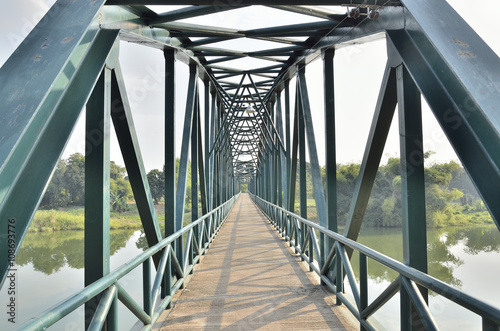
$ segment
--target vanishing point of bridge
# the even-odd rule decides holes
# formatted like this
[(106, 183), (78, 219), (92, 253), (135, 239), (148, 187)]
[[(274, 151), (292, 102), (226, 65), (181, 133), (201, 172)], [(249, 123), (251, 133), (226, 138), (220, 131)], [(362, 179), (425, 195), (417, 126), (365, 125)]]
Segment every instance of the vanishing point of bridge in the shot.
[[(422, 95), (476, 187), (498, 228), (500, 224), (500, 158), (500, 59), (444, 0), (101, 0), (58, 0), (0, 70), (0, 263), (3, 286), (56, 165), (81, 114), (85, 117), (85, 288), (19, 328), (41, 331), (84, 304), (86, 329), (118, 329), (118, 304), (122, 304), (136, 316), (141, 328), (202, 329), (352, 328), (375, 329), (380, 326), (371, 316), (396, 294), (400, 300), (399, 317), (402, 329), (438, 329), (427, 304), (429, 290), (481, 316), (483, 330), (499, 330), (500, 309), (480, 301), (428, 275), (421, 102)], [(339, 234), (337, 219), (336, 173), (336, 140), (335, 109), (334, 57), (336, 49), (383, 37), (387, 45), (386, 65), (345, 230)], [(120, 45), (124, 41), (155, 49), (164, 56), (165, 228), (161, 230), (151, 196), (133, 116), (135, 109), (130, 103), (120, 64)], [(395, 110), (399, 121), (403, 239), (403, 264), (356, 243)], [(109, 248), (110, 134), (114, 127), (149, 247), (147, 251), (111, 272)], [(230, 16), (252, 5), (261, 5), (282, 13), (307, 16), (311, 22), (242, 30), (224, 26), (207, 26), (191, 20), (223, 12)], [(315, 60), (323, 62), (323, 75), (314, 79), (324, 86), (325, 128), (325, 150), (317, 150), (310, 90), (306, 80), (306, 66)], [(367, 261), (373, 259), (400, 275), (378, 296), (369, 295)], [(135, 300), (120, 283), (123, 276), (141, 267), (143, 300)], [(178, 75), (174, 61), (184, 62), (189, 68), (185, 109), (176, 107)], [(318, 223), (307, 221), (306, 159), (310, 165)], [(192, 196), (191, 222), (184, 224), (186, 193)], [(319, 161), (320, 152), (326, 156), (326, 182), (323, 187)], [(350, 262), (353, 253), (359, 256), (358, 280)], [(191, 192), (186, 192), (189, 168), (192, 175)], [(247, 183), (250, 194), (239, 194), (242, 183)], [(184, 5), (179, 10), (149, 5)], [(176, 132), (181, 134), (180, 150), (176, 151)], [(254, 41), (266, 46), (256, 50), (249, 47)], [(178, 116), (184, 118), (181, 128), (175, 125)], [(178, 152), (181, 160), (176, 170)]]

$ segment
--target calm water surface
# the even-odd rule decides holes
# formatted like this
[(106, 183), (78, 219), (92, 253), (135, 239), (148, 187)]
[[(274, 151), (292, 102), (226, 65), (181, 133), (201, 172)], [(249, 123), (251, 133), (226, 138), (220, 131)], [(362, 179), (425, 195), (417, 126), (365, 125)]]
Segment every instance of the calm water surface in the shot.
[[(500, 286), (498, 282), (498, 275), (500, 271), (500, 233), (495, 226), (478, 226), (474, 227), (452, 227), (437, 229), (429, 229), (427, 234), (428, 248), (428, 270), (430, 275), (441, 280), (446, 283), (490, 304), (500, 308)], [(430, 292), (429, 299), (429, 306), (439, 328), (443, 330), (481, 330), (481, 320), (479, 316), (436, 294)], [(366, 228), (361, 231), (359, 241), (363, 244), (379, 251), (399, 261), (403, 260), (401, 229), (386, 229)], [(369, 302), (376, 298), (398, 275), (375, 261), (369, 261), (368, 267), (369, 275)], [(399, 330), (399, 294), (396, 294), (381, 310), (374, 315), (381, 324), (388, 330)], [(353, 261), (353, 270), (358, 271), (357, 255)]]
[[(24, 241), (16, 260), (17, 272), (17, 313), (15, 326), (7, 322), (6, 314), (0, 321), (0, 330), (11, 330), (83, 288), (83, 231), (69, 231), (56, 233), (29, 233)], [(500, 233), (494, 226), (486, 227), (430, 229), (428, 236), (429, 274), (478, 298), (500, 307), (500, 287), (496, 278), (500, 271)], [(474, 330), (480, 328), (481, 322), (479, 317), (440, 297), (431, 294), (429, 301), (430, 308), (440, 328), (444, 330)], [(111, 266), (112, 270), (139, 254), (145, 245), (144, 235), (139, 231), (121, 231), (112, 231), (111, 240)], [(398, 260), (402, 261), (402, 237), (400, 229), (380, 229), (366, 228), (361, 231), (360, 242)], [(384, 290), (397, 275), (374, 261), (369, 261), (369, 301), (373, 299)], [(399, 295), (397, 295), (374, 315), (383, 327), (392, 330), (399, 330)], [(142, 268), (140, 267), (119, 282), (138, 302), (142, 303)], [(83, 330), (83, 308), (80, 308), (53, 326), (49, 330)], [(119, 315), (120, 330), (127, 330), (137, 320), (120, 302)], [(0, 293), (0, 301), (4, 307), (9, 300), (5, 288)], [(357, 271), (357, 257), (355, 253), (352, 267)]]
[[(17, 296), (16, 300), (17, 308), (16, 324), (9, 323), (5, 317), (0, 320), (0, 330), (14, 330), (30, 319), (82, 289), (84, 285), (84, 275), (83, 271), (84, 261), (83, 249), (84, 245), (84, 231), (64, 231), (51, 233), (28, 233), (21, 247), (16, 259), (17, 275)], [(111, 270), (115, 269), (141, 252), (146, 240), (140, 231), (126, 230), (113, 230), (111, 234)], [(119, 282), (138, 303), (142, 303), (142, 268), (138, 267), (132, 272)], [(49, 330), (57, 330), (71, 331), (84, 330), (83, 323), (84, 309), (81, 307), (52, 326)], [(136, 321), (135, 316), (119, 302), (119, 330), (128, 330)], [(0, 301), (3, 307), (8, 301), (6, 287), (0, 291)]]

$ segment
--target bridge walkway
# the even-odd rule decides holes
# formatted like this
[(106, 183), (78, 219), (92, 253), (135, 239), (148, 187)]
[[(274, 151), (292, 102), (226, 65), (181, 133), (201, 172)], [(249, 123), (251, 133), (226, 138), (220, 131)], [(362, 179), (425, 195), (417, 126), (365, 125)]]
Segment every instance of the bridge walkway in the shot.
[(350, 320), (349, 313), (345, 307), (335, 305), (335, 297), (320, 286), (317, 276), (300, 263), (300, 258), (294, 255), (283, 243), (267, 220), (254, 204), (248, 194), (242, 194), (214, 242), (184, 290), (178, 295), (171, 310), (166, 310), (156, 324), (156, 330), (279, 330), (284, 329), (291, 330), (353, 330), (359, 328)]

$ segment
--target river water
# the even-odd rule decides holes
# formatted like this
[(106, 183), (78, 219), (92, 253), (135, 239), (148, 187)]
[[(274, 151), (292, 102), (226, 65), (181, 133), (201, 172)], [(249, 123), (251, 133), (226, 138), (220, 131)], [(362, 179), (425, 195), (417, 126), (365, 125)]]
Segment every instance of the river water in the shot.
[[(28, 233), (16, 259), (16, 324), (9, 323), (6, 308), (0, 321), (0, 330), (11, 330), (15, 329), (31, 318), (83, 288), (83, 231), (68, 231), (52, 233)], [(430, 229), (428, 233), (428, 244), (429, 274), (476, 297), (500, 308), (500, 287), (496, 278), (500, 271), (500, 233), (495, 226), (466, 228), (452, 228)], [(429, 300), (429, 306), (439, 327), (444, 330), (471, 330), (480, 329), (481, 321), (478, 316), (463, 309), (448, 300), (431, 294)], [(146, 243), (142, 231), (118, 230), (111, 233), (111, 269), (113, 270), (141, 252)], [(366, 228), (361, 231), (360, 242), (398, 260), (402, 261), (402, 240), (401, 229), (382, 229)], [(385, 289), (397, 275), (374, 261), (369, 261), (369, 302)], [(380, 310), (374, 316), (383, 327), (390, 330), (399, 330), (399, 295), (396, 295)], [(140, 267), (119, 282), (138, 302), (142, 304), (142, 269)], [(83, 308), (80, 308), (53, 326), (48, 330), (83, 330)], [(120, 302), (119, 313), (119, 330), (128, 330), (130, 325), (135, 323), (135, 318)], [(6, 287), (0, 291), (0, 302), (5, 308), (9, 299)], [(356, 253), (353, 262), (353, 269), (358, 271)]]

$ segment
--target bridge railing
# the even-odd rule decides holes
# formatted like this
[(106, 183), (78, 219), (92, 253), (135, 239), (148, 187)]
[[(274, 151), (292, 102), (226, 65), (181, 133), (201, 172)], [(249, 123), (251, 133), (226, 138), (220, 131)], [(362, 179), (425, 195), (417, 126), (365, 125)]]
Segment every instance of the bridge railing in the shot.
[[(110, 313), (118, 298), (145, 326), (142, 330), (150, 330), (162, 313), (170, 304), (174, 295), (183, 285), (187, 275), (193, 272), (194, 265), (198, 262), (218, 232), (239, 197), (239, 193), (220, 206), (161, 241), (99, 280), (86, 287), (77, 293), (30, 320), (19, 328), (23, 330), (42, 330), (52, 325), (93, 298), (100, 295), (99, 303), (88, 330), (101, 330), (107, 319), (109, 330), (117, 330), (118, 315)], [(119, 283), (120, 279), (142, 264), (143, 268), (142, 284), (143, 288), (143, 300), (142, 305), (136, 302)], [(157, 254), (161, 255), (153, 284), (151, 284), (151, 260)], [(179, 254), (182, 250), (183, 254)]]
[[(321, 279), (322, 283), (328, 287), (337, 297), (337, 303), (343, 303), (359, 321), (362, 329), (375, 330), (375, 326), (367, 319), (399, 292), (407, 293), (414, 308), (412, 318), (419, 316), (423, 327), (427, 330), (438, 330), (436, 323), (421, 293), (422, 290), (430, 290), (481, 316), (483, 330), (498, 330), (500, 325), (500, 309), (462, 292), (439, 280), (341, 235), (331, 231), (278, 206), (270, 203), (255, 195), (250, 195), (278, 232), (294, 249), (309, 266), (311, 271), (315, 271)], [(397, 272), (399, 276), (376, 298), (369, 305), (368, 300), (368, 282), (367, 259), (371, 259)], [(349, 256), (348, 251), (355, 251), (359, 253), (359, 283), (356, 278)], [(318, 233), (330, 239), (330, 247), (322, 257), (316, 234)], [(344, 289), (346, 275), (352, 294), (352, 298), (346, 295)]]

